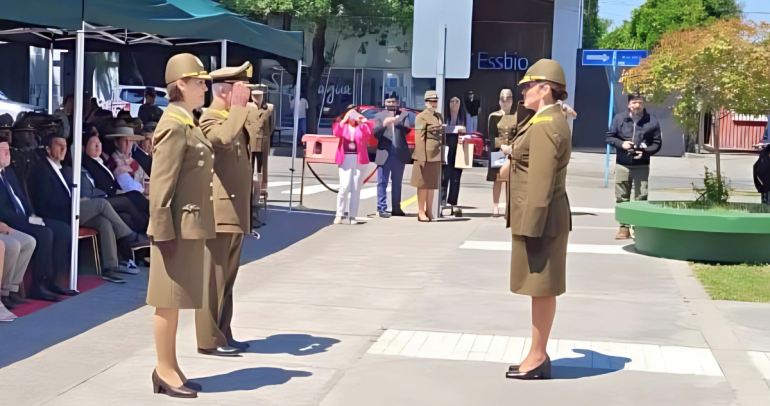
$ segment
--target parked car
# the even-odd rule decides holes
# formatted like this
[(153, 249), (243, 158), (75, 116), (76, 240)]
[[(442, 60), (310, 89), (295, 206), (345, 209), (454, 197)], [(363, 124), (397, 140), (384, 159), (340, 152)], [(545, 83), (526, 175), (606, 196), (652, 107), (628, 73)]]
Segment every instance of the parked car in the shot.
[(10, 114), (15, 121), (19, 113), (23, 112), (38, 111), (43, 111), (36, 106), (28, 104), (18, 102), (10, 100), (1, 90), (0, 92), (0, 115), (5, 114)]
[[(145, 92), (146, 86), (136, 86), (118, 85), (113, 91), (111, 100), (105, 103), (104, 109), (112, 111), (114, 115), (123, 110), (130, 111), (132, 117), (137, 117), (139, 108), (144, 102)], [(169, 103), (167, 96), (166, 89), (159, 87), (155, 87), (156, 93), (156, 97), (155, 104), (164, 110)]]
[[(374, 123), (374, 116), (385, 109), (382, 107), (360, 105), (353, 108), (367, 119), (366, 125), (373, 129)], [(409, 148), (413, 150), (415, 146), (415, 130), (414, 126), (416, 119), (416, 115), (420, 113), (420, 110), (405, 108), (408, 111), (409, 131), (406, 135), (406, 140)], [(470, 141), (474, 146), (474, 158), (480, 159), (486, 148), (486, 143), (481, 133), (472, 133)], [(367, 148), (370, 155), (375, 154), (378, 140), (372, 137)], [(343, 117), (342, 115), (337, 117), (333, 121), (333, 129), (337, 128)]]

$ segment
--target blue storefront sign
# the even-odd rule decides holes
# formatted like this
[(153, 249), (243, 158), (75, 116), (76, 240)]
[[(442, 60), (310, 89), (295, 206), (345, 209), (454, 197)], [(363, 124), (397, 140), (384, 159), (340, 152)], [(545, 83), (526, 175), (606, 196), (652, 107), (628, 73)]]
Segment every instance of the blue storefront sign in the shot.
[(525, 71), (529, 66), (528, 59), (519, 57), (515, 54), (510, 56), (505, 51), (503, 56), (495, 55), (490, 56), (490, 54), (486, 52), (477, 52), (477, 61), (476, 65), (479, 70), (502, 70)]

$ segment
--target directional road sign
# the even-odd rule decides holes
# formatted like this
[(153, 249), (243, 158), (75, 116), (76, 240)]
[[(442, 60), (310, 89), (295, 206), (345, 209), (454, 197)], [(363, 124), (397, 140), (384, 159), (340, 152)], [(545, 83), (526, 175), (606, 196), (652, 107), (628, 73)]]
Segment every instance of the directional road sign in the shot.
[(641, 62), (641, 60), (647, 57), (647, 51), (641, 50), (583, 50), (583, 65), (594, 66), (638, 66)]

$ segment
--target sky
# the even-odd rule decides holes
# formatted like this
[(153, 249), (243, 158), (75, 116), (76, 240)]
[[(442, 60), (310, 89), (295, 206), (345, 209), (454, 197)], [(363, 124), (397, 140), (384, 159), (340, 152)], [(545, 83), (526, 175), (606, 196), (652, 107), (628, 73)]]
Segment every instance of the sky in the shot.
[[(622, 24), (623, 20), (629, 20), (632, 10), (645, 2), (645, 0), (599, 0), (599, 16), (613, 20), (612, 29)], [(744, 11), (749, 19), (764, 21), (770, 23), (770, 0), (739, 0), (739, 2), (744, 4)], [(764, 14), (754, 14), (756, 13), (766, 13)]]

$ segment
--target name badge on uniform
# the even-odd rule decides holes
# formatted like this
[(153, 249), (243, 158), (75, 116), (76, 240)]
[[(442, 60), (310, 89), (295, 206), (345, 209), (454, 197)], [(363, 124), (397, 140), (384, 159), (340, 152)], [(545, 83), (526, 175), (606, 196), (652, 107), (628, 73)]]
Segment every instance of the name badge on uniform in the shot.
[(203, 160), (199, 160), (201, 161), (198, 161), (198, 165), (199, 167), (204, 165), (204, 161)]

